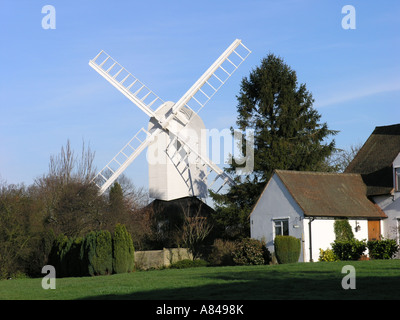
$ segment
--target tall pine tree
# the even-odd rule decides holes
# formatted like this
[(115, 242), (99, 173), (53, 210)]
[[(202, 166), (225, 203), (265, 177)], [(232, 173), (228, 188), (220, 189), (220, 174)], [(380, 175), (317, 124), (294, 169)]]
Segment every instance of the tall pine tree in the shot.
[[(327, 142), (328, 137), (338, 132), (328, 129), (327, 123), (320, 123), (321, 116), (313, 107), (314, 100), (311, 93), (307, 90), (305, 84), (298, 84), (296, 72), (285, 63), (282, 58), (270, 54), (261, 61), (261, 65), (252, 71), (249, 76), (242, 80), (240, 92), (237, 97), (238, 103), (237, 107), (238, 115), (237, 124), (240, 130), (254, 129), (254, 171), (243, 178), (236, 177), (237, 185), (233, 186), (226, 195), (218, 195), (211, 193), (216, 205), (216, 212), (215, 219), (223, 229), (227, 238), (235, 238), (249, 235), (249, 225), (248, 216), (252, 208), (275, 169), (280, 169), (304, 171), (324, 171), (329, 170), (326, 160), (334, 150), (335, 144), (334, 140)], [(234, 161), (226, 171), (234, 173), (238, 166)], [(243, 153), (245, 154), (245, 143), (243, 143)]]

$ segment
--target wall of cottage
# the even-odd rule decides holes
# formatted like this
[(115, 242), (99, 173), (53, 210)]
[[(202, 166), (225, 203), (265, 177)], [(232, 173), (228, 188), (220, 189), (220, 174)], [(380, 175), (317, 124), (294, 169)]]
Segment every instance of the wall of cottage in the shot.
[[(270, 180), (258, 201), (250, 217), (250, 224), (251, 238), (265, 241), (267, 247), (270, 252), (274, 252), (275, 224), (275, 220), (280, 219), (288, 219), (289, 223), (289, 235), (303, 240), (303, 214), (301, 209), (295, 201), (277, 175), (274, 175)], [(303, 250), (301, 250), (299, 261), (303, 261)]]
[(394, 196), (389, 195), (381, 196), (374, 197), (374, 201), (385, 213), (388, 217), (387, 219), (383, 219), (381, 224), (382, 228), (381, 232), (384, 238), (396, 239), (399, 243), (400, 211), (400, 192), (396, 192)]
[[(250, 224), (251, 238), (265, 241), (267, 247), (270, 252), (274, 252), (274, 246), (275, 230), (274, 226), (275, 220), (282, 219), (288, 219), (289, 225), (289, 235), (300, 239), (302, 248), (299, 262), (309, 262), (311, 257), (310, 252), (309, 219), (304, 217), (302, 210), (276, 174), (270, 180), (258, 201), (250, 217)], [(319, 249), (325, 250), (331, 247), (331, 243), (335, 240), (334, 225), (334, 219), (324, 219), (316, 219), (311, 222), (312, 256), (312, 261), (318, 261), (319, 257)], [(368, 239), (368, 221), (359, 219), (350, 219), (349, 222), (355, 238), (359, 240)]]
[[(319, 249), (325, 250), (329, 248), (331, 250), (331, 243), (335, 240), (334, 225), (334, 219), (316, 219), (311, 222), (312, 256), (312, 261), (318, 261), (319, 257)], [(359, 240), (363, 240), (368, 239), (368, 221), (364, 220), (356, 219), (358, 220), (348, 219), (349, 223), (351, 227), (355, 238)], [(310, 261), (310, 244), (309, 229), (310, 225), (309, 223), (310, 219), (305, 219), (303, 226), (305, 259), (304, 258), (305, 263)]]

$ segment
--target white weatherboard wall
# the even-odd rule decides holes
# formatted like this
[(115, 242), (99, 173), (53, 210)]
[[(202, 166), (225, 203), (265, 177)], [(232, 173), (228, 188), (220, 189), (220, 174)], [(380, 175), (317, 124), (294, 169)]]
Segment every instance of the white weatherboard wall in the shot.
[[(311, 223), (311, 227), (312, 235), (311, 233), (312, 243), (312, 257), (313, 261), (318, 261), (319, 257), (319, 249), (331, 249), (331, 243), (335, 240), (334, 225), (334, 219), (322, 219), (314, 219)], [(368, 220), (356, 220), (348, 219), (349, 223), (351, 227), (355, 238), (359, 240), (368, 240)], [(309, 227), (309, 219), (304, 219), (304, 224), (305, 255), (305, 261), (310, 262), (310, 250)], [(355, 229), (357, 225), (361, 228), (356, 233)]]
[(399, 243), (400, 211), (400, 192), (395, 192), (394, 196), (382, 196), (374, 197), (374, 202), (384, 211), (388, 218), (382, 220), (381, 224), (382, 230), (381, 228), (381, 233), (384, 238), (396, 239)]
[[(305, 218), (302, 210), (293, 198), (279, 177), (275, 174), (270, 180), (259, 199), (250, 217), (250, 225), (251, 237), (260, 240), (264, 240), (269, 251), (274, 252), (274, 245), (273, 241), (275, 237), (274, 224), (274, 219), (288, 219), (289, 223), (289, 235), (301, 239), (301, 254), (299, 260), (301, 262), (310, 262), (310, 253), (309, 218)], [(311, 221), (312, 257), (313, 261), (318, 261), (320, 248), (324, 250), (331, 247), (331, 243), (335, 240), (334, 227), (334, 219), (322, 218), (318, 218)], [(359, 240), (368, 239), (368, 220), (348, 219), (355, 238)], [(355, 229), (357, 225), (361, 227), (357, 233)]]
[[(186, 161), (180, 161), (186, 154), (182, 148), (179, 148), (179, 143), (172, 144), (168, 149), (171, 156), (176, 152), (176, 146), (181, 153), (175, 155), (174, 160), (178, 165), (178, 169), (167, 155), (166, 150), (170, 143), (171, 138), (168, 132), (162, 131), (148, 147), (147, 157), (149, 168), (149, 197), (167, 201), (188, 196), (197, 196), (201, 198), (206, 198), (208, 191), (206, 181), (200, 181), (207, 174), (206, 167), (197, 164), (197, 157), (192, 153), (186, 160), (189, 162), (190, 170), (185, 170)], [(202, 136), (202, 132), (205, 132), (205, 126), (201, 118), (186, 108), (182, 108), (179, 112), (178, 116), (185, 122), (190, 121), (190, 123), (185, 127), (183, 122), (174, 118), (170, 124), (171, 129), (179, 133), (183, 136), (187, 138), (187, 143), (200, 154), (206, 155), (206, 139)], [(151, 118), (147, 129), (151, 133), (160, 126), (158, 122), (155, 118)], [(155, 112), (161, 114), (172, 107), (172, 103), (168, 102)]]
[[(303, 240), (303, 212), (283, 184), (277, 175), (274, 175), (268, 183), (265, 189), (257, 203), (250, 217), (250, 223), (251, 237), (260, 240), (264, 240), (269, 251), (274, 252), (274, 245), (273, 240), (275, 237), (274, 219), (279, 219), (288, 218), (289, 222), (289, 235)], [(303, 247), (302, 249), (299, 261), (303, 261)]]

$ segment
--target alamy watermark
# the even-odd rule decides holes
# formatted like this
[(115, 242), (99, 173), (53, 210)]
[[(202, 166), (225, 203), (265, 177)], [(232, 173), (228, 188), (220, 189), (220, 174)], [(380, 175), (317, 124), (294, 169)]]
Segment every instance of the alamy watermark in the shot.
[(346, 276), (343, 277), (341, 284), (343, 289), (347, 290), (350, 289), (356, 289), (356, 271), (353, 265), (344, 265), (342, 269), (341, 273), (346, 273)]
[(341, 24), (342, 28), (346, 30), (351, 29), (356, 29), (356, 10), (354, 6), (350, 5), (346, 5), (342, 7), (342, 14), (346, 14), (345, 15), (342, 19)]
[(42, 280), (42, 288), (46, 290), (49, 289), (56, 289), (56, 271), (54, 266), (50, 265), (45, 265), (42, 269), (41, 273), (43, 274), (47, 274)]
[(41, 24), (43, 29), (56, 29), (56, 10), (54, 6), (50, 5), (44, 5), (41, 10), (42, 14), (46, 14), (42, 19)]

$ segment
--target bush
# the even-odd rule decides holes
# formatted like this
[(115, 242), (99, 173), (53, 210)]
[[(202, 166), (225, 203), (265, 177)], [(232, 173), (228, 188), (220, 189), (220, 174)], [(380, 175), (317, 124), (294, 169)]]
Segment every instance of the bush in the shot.
[(331, 243), (333, 252), (338, 259), (342, 261), (351, 260), (359, 260), (361, 256), (364, 252), (366, 248), (366, 244), (365, 240), (361, 240), (353, 239), (351, 240), (343, 241), (339, 241), (335, 240), (332, 244)]
[(56, 268), (57, 277), (80, 276), (91, 276), (111, 274), (112, 272), (119, 273), (134, 271), (134, 249), (131, 236), (123, 225), (117, 225), (115, 229), (114, 238), (109, 231), (93, 231), (89, 233), (83, 238), (69, 238), (64, 235), (60, 235), (54, 240), (53, 245), (48, 258), (48, 263)]
[(233, 257), (232, 254), (235, 249), (235, 243), (232, 241), (227, 241), (220, 239), (216, 239), (213, 244), (212, 247), (211, 252), (208, 258), (209, 261), (211, 265), (220, 266), (224, 266), (233, 265), (236, 263), (233, 261)]
[(106, 231), (99, 231), (95, 232), (93, 231), (87, 234), (83, 242), (81, 250), (82, 271), (81, 273), (85, 275), (92, 275), (90, 276), (112, 274), (112, 241), (110, 232)]
[(69, 239), (68, 244), (68, 250), (65, 255), (65, 260), (63, 264), (65, 265), (64, 276), (81, 276), (82, 272), (83, 266), (81, 258), (81, 249), (84, 239), (80, 237), (75, 237), (77, 238), (73, 238)]
[(113, 269), (114, 273), (123, 273), (130, 272), (134, 270), (134, 251), (133, 242), (131, 236), (128, 232), (125, 226), (118, 223), (115, 228), (113, 239)]
[(292, 263), (298, 262), (300, 256), (301, 246), (300, 239), (290, 236), (276, 236), (274, 240), (275, 255), (279, 264)]
[(236, 248), (232, 253), (233, 261), (238, 265), (259, 265), (268, 264), (271, 260), (271, 256), (269, 251), (266, 247), (264, 242), (255, 239), (247, 238), (242, 239), (235, 244)]
[(379, 240), (369, 241), (367, 243), (367, 247), (369, 251), (369, 255), (371, 259), (390, 259), (395, 255), (399, 248), (399, 247), (396, 242), (396, 240), (388, 239), (381, 239), (383, 240)]
[(199, 259), (193, 260), (188, 259), (184, 259), (172, 264), (171, 264), (170, 268), (179, 269), (197, 267), (204, 267), (208, 265), (208, 263), (204, 260)]
[(93, 264), (94, 270), (97, 275), (104, 275), (112, 273), (112, 239), (110, 231), (97, 231), (96, 234), (96, 253), (94, 257)]
[(330, 262), (338, 261), (338, 259), (333, 252), (333, 250), (331, 249), (322, 250), (320, 247), (319, 251), (320, 249), (319, 261)]
[(65, 256), (67, 252), (68, 244), (68, 237), (64, 235), (60, 235), (54, 240), (52, 248), (50, 252), (48, 262), (49, 264), (54, 266), (56, 270), (56, 276), (58, 277), (62, 277), (67, 275), (67, 270), (65, 260)]

